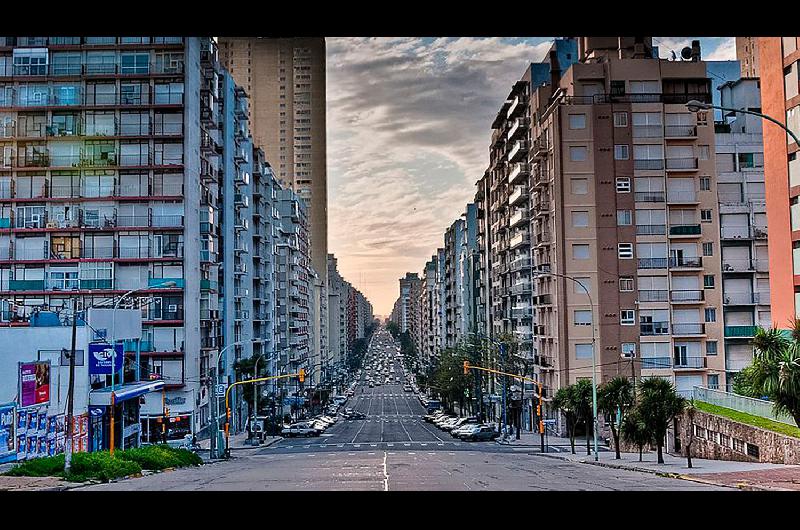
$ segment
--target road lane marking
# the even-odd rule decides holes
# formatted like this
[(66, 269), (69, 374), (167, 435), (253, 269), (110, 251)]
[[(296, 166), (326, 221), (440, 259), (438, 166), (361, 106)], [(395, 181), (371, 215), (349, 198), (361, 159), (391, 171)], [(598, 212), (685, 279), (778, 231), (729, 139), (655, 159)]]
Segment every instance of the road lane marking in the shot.
[(388, 479), (387, 458), (387, 454), (385, 451), (384, 454), (383, 468), (384, 476), (384, 491), (388, 491)]

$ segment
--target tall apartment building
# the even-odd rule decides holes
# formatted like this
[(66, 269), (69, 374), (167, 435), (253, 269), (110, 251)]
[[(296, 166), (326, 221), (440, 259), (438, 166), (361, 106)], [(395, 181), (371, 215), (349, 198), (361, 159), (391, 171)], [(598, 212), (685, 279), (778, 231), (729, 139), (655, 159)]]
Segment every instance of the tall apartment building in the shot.
[(326, 59), (324, 38), (252, 38), (224, 37), (219, 40), (221, 62), (250, 96), (249, 118), (255, 144), (263, 149), (279, 180), (290, 187), (307, 203), (311, 233), (313, 266), (325, 283), (327, 272), (327, 186), (326, 159)]
[[(136, 288), (121, 306), (141, 308), (143, 316), (143, 373), (161, 374), (167, 384), (166, 400), (181, 429), (197, 432), (208, 423), (208, 393), (205, 387), (210, 368), (217, 364), (219, 318), (216, 310), (219, 294), (215, 226), (212, 210), (219, 207), (220, 195), (216, 146), (221, 141), (219, 128), (218, 81), (220, 74), (214, 42), (206, 38), (148, 37), (0, 37), (0, 292), (3, 320), (26, 319), (34, 308), (65, 309), (76, 296), (81, 307), (108, 306)], [(142, 409), (143, 417), (162, 414), (162, 402), (152, 399)], [(169, 281), (173, 287), (157, 287)]]
[[(770, 306), (769, 270), (762, 130), (762, 120), (756, 116), (730, 113), (724, 122), (717, 123), (716, 143), (717, 191), (719, 202), (721, 245), (719, 252), (722, 262), (724, 345), (726, 384), (730, 392), (734, 374), (751, 363), (753, 353), (752, 340), (755, 324), (768, 328), (772, 326)], [(729, 82), (720, 87), (722, 107), (747, 110), (761, 108), (758, 79), (743, 78), (737, 81)], [(708, 387), (715, 388), (718, 378), (713, 374), (708, 374)]]
[(399, 326), (401, 333), (412, 331), (412, 321), (413, 311), (417, 304), (411, 295), (412, 288), (416, 288), (416, 284), (421, 282), (417, 273), (406, 273), (406, 277), (399, 279), (400, 287), (400, 296), (395, 303), (391, 316), (391, 320)]
[[(783, 329), (791, 327), (791, 322), (800, 315), (800, 218), (800, 161), (797, 156), (799, 147), (780, 127), (765, 122), (763, 131), (764, 147), (764, 163), (767, 215), (769, 227), (769, 265), (771, 318), (774, 325)], [(779, 120), (785, 120), (786, 126), (796, 134), (800, 134), (800, 115), (798, 77), (800, 53), (796, 37), (761, 37), (758, 41), (760, 63), (759, 72), (761, 91), (761, 106), (763, 113)]]
[(759, 68), (760, 56), (758, 46), (759, 37), (735, 37), (736, 58), (740, 61), (742, 70), (741, 75), (745, 78), (755, 78), (759, 77)]

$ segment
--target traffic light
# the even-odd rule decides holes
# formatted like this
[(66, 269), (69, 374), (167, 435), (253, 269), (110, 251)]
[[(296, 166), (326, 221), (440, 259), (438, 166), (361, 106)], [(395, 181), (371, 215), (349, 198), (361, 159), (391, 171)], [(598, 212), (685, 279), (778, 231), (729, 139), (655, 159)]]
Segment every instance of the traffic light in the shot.
[(464, 361), (463, 365), (464, 371), (464, 375), (468, 375), (470, 366), (468, 361)]
[(299, 382), (303, 383), (305, 379), (305, 370), (301, 368), (299, 371), (298, 378), (299, 376)]

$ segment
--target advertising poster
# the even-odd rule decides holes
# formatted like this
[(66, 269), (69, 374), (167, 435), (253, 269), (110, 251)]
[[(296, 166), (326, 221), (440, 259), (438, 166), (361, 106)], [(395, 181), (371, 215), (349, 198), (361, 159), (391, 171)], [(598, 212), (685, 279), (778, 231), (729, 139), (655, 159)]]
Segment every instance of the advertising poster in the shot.
[(5, 405), (0, 405), (0, 463), (16, 460), (16, 440), (15, 427), (16, 423), (15, 404), (7, 404)]
[(48, 438), (47, 441), (47, 455), (50, 456), (55, 456), (56, 454), (56, 442), (55, 438)]
[(40, 362), (19, 363), (20, 408), (24, 408), (36, 405), (48, 403), (50, 399), (50, 361)]
[(47, 457), (47, 439), (46, 435), (39, 435), (37, 442), (37, 457)]
[(64, 414), (61, 414), (56, 416), (56, 433), (59, 434), (63, 434), (65, 431), (65, 423), (66, 419)]
[(38, 429), (38, 413), (35, 411), (28, 411), (27, 424), (27, 432), (29, 433), (33, 432), (34, 434)]
[(48, 426), (48, 419), (46, 410), (40, 410), (38, 413), (38, 431), (42, 434), (47, 434)]
[(25, 434), (17, 435), (17, 460), (20, 461), (25, 460), (27, 456), (27, 446), (26, 444), (27, 438)]
[(27, 428), (27, 411), (17, 411), (17, 429), (18, 433), (24, 433)]
[(122, 370), (124, 363), (123, 344), (116, 344), (113, 350), (110, 344), (100, 343), (89, 344), (89, 371), (90, 375), (110, 375), (112, 372), (112, 351), (113, 355), (114, 371), (118, 372)]
[(51, 416), (48, 418), (47, 431), (47, 435), (48, 439), (55, 438), (56, 432), (57, 416)]
[(37, 452), (38, 439), (36, 435), (32, 435), (28, 434), (26, 444), (26, 450), (27, 458), (30, 459), (36, 458)]
[(65, 438), (63, 434), (61, 434), (57, 436), (56, 441), (56, 453), (59, 454), (64, 452), (65, 450)]

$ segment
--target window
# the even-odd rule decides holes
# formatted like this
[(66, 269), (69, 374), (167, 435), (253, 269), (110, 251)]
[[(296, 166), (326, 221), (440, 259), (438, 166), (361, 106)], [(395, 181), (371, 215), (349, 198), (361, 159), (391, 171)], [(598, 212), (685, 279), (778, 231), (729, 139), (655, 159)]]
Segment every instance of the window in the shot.
[(622, 357), (627, 358), (636, 358), (636, 343), (621, 343), (621, 351)]
[(614, 146), (614, 156), (615, 160), (629, 160), (629, 146), (624, 144), (618, 144)]
[(630, 177), (616, 177), (616, 189), (617, 193), (629, 193), (631, 190), (631, 182)]
[(571, 282), (573, 285), (573, 293), (578, 294), (584, 295), (588, 292), (591, 293), (591, 287), (590, 278), (583, 277), (581, 278), (575, 278), (577, 282)]
[(716, 322), (716, 308), (710, 307), (706, 308), (705, 309), (705, 322)]
[(618, 243), (618, 255), (619, 259), (633, 259), (633, 243)]
[(700, 179), (700, 190), (703, 191), (710, 191), (710, 177), (706, 176), (701, 176)]
[(149, 71), (150, 54), (145, 52), (146, 53), (122, 53), (120, 56), (120, 73), (125, 74), (147, 74)]
[(571, 146), (569, 149), (570, 156), (570, 160), (578, 162), (579, 161), (586, 161), (587, 155), (587, 146)]
[(627, 226), (632, 224), (632, 210), (617, 210), (617, 222), (618, 226)]
[(614, 127), (628, 127), (628, 112), (613, 112)]
[(589, 227), (589, 216), (587, 211), (573, 211), (571, 216), (572, 218), (572, 227)]
[(25, 76), (47, 75), (48, 53), (47, 48), (36, 48), (26, 49), (16, 48), (13, 53), (13, 57), (14, 75)]
[(586, 129), (586, 114), (569, 114), (569, 128), (573, 130), (580, 129)]
[(585, 260), (589, 259), (589, 244), (573, 244), (572, 247), (573, 259), (580, 260)]
[(632, 326), (636, 324), (635, 314), (635, 310), (631, 309), (620, 309), (620, 325)]
[(589, 191), (589, 180), (587, 179), (574, 178), (570, 180), (572, 192), (573, 195), (586, 195)]
[(574, 325), (579, 326), (590, 326), (592, 323), (592, 310), (574, 310)]
[(706, 342), (706, 355), (717, 355), (718, 351), (718, 345), (717, 341), (710, 340)]
[(703, 242), (702, 245), (703, 256), (713, 256), (713, 242)]
[(180, 82), (173, 82), (171, 83), (157, 83), (154, 87), (154, 104), (183, 104), (184, 83)]
[(701, 222), (712, 222), (712, 210), (708, 209), (702, 209), (701, 212)]
[(581, 343), (575, 345), (575, 351), (576, 359), (591, 359), (593, 356), (593, 345), (590, 343)]
[(734, 451), (740, 452), (743, 453), (745, 452), (745, 443), (743, 440), (734, 438), (733, 441), (733, 447)]
[(715, 286), (714, 275), (704, 275), (704, 288), (707, 289), (713, 289)]
[(700, 160), (709, 160), (710, 152), (710, 146), (706, 145), (700, 145), (699, 148), (699, 156)]
[(619, 292), (630, 292), (634, 291), (634, 281), (633, 277), (619, 277)]

